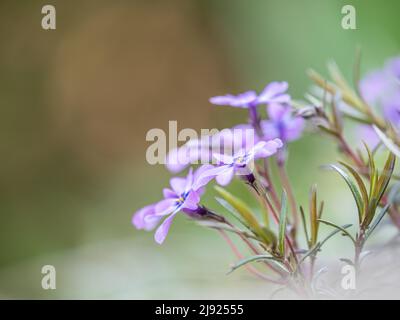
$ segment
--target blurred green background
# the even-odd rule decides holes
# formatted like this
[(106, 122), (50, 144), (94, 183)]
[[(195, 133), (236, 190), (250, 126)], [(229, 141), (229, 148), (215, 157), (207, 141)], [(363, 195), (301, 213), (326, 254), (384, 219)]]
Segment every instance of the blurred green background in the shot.
[[(216, 233), (200, 228), (181, 215), (174, 223), (165, 244), (161, 247), (154, 243), (152, 234), (136, 231), (129, 221), (135, 210), (160, 198), (162, 188), (168, 183), (169, 175), (163, 166), (149, 166), (145, 161), (146, 133), (151, 128), (167, 129), (169, 120), (177, 120), (179, 128), (222, 128), (245, 122), (246, 113), (242, 110), (212, 107), (208, 102), (209, 96), (252, 89), (260, 90), (271, 80), (287, 80), (293, 97), (300, 99), (311, 84), (304, 73), (310, 66), (324, 73), (326, 61), (335, 59), (347, 77), (351, 77), (356, 47), (360, 45), (363, 52), (362, 72), (381, 66), (386, 58), (398, 54), (400, 46), (399, 20), (400, 2), (396, 0), (323, 1), (317, 0), (239, 0), (125, 1), (121, 0), (47, 1), (20, 1), (2, 0), (0, 4), (0, 144), (2, 161), (0, 167), (0, 298), (266, 298), (267, 288), (243, 272), (224, 276), (234, 256)], [(340, 179), (318, 168), (321, 164), (335, 161), (338, 157), (334, 144), (318, 135), (306, 134), (304, 138), (290, 145), (289, 173), (301, 203), (306, 204), (310, 185), (317, 182), (321, 198), (326, 200), (326, 215), (337, 221), (355, 216), (351, 196)], [(41, 28), (41, 7), (46, 4), (55, 5), (57, 12), (57, 30), (47, 32)], [(44, 291), (41, 287), (41, 267), (47, 263), (57, 268), (57, 290)], [(341, 9), (344, 4), (354, 4), (357, 14), (357, 30), (343, 30)], [(230, 189), (247, 197), (247, 190), (235, 183)], [(206, 198), (211, 207), (220, 210), (211, 193)], [(336, 244), (345, 251), (345, 242)]]

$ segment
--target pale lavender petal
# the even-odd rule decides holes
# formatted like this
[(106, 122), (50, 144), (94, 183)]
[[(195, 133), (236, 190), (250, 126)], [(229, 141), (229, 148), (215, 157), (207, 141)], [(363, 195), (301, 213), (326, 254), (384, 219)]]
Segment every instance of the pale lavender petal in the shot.
[(228, 94), (230, 95), (220, 96), (216, 96), (209, 99), (210, 103), (217, 105), (222, 105), (227, 106), (225, 105), (230, 105), (236, 101), (236, 97), (235, 96)]
[(234, 167), (228, 167), (218, 175), (217, 174), (216, 179), (217, 183), (223, 186), (224, 186), (228, 185), (231, 181), (234, 175)]
[(139, 210), (133, 215), (132, 219), (132, 223), (137, 229), (152, 230), (157, 224), (159, 220), (158, 221), (154, 220), (154, 221), (149, 223), (146, 221), (146, 217), (151, 216), (153, 216), (155, 212), (154, 209), (155, 205), (153, 204), (145, 207)]
[(213, 156), (220, 164), (232, 164), (234, 160), (232, 156), (222, 154), (214, 153)]
[(396, 57), (391, 59), (386, 63), (385, 68), (389, 73), (397, 79), (399, 80), (400, 78), (400, 57)]
[(278, 121), (282, 119), (285, 115), (291, 112), (290, 109), (290, 107), (282, 105), (283, 104), (277, 103), (271, 103), (267, 108), (267, 113), (269, 118), (274, 121)]
[(190, 168), (188, 174), (186, 178), (186, 184), (185, 182), (184, 193), (185, 193), (189, 192), (192, 188), (193, 182), (193, 168)]
[(279, 138), (280, 134), (279, 130), (273, 121), (266, 120), (262, 120), (264, 121), (261, 121), (261, 126), (264, 136), (265, 139), (270, 140), (277, 138)]
[(170, 184), (174, 192), (178, 195), (180, 195), (185, 192), (186, 183), (186, 179), (181, 177), (175, 177), (170, 179)]
[(383, 100), (382, 104), (383, 106), (385, 118), (396, 127), (400, 127), (400, 90), (394, 94), (390, 96), (386, 96)]
[(299, 139), (304, 129), (305, 123), (304, 119), (300, 117), (296, 117), (291, 119), (286, 123), (286, 124), (284, 132), (284, 137), (281, 137), (286, 141), (293, 141)]
[(224, 96), (218, 96), (210, 98), (210, 102), (213, 104), (218, 105), (227, 105), (235, 107), (247, 108), (248, 106), (256, 100), (257, 96), (255, 92), (253, 91), (249, 91), (235, 96), (229, 94)]
[(268, 157), (276, 153), (283, 145), (282, 141), (279, 139), (275, 139), (265, 142), (262, 146), (261, 144), (257, 144), (257, 148), (253, 149), (254, 155), (255, 156), (253, 156), (255, 160)]
[(176, 212), (172, 214), (167, 218), (163, 221), (163, 222), (157, 229), (155, 233), (155, 240), (158, 244), (162, 244), (164, 241), (167, 235), (170, 228), (172, 222), (176, 214)]
[(272, 97), (269, 102), (270, 103), (278, 103), (282, 104), (285, 103), (289, 103), (291, 100), (291, 96), (288, 94), (282, 94), (275, 97)]
[(178, 195), (172, 190), (168, 188), (164, 188), (163, 190), (163, 194), (164, 198), (168, 199), (169, 198), (176, 198), (180, 195)]
[(198, 177), (198, 183), (197, 181), (196, 185), (204, 185), (213, 179), (220, 174), (225, 172), (227, 169), (231, 167), (232, 166), (226, 165), (221, 165), (223, 166), (212, 167), (206, 170)]
[(286, 82), (273, 82), (269, 84), (268, 84), (259, 96), (257, 100), (260, 103), (268, 103), (276, 101), (277, 102), (287, 102), (290, 100), (290, 96), (286, 94), (283, 94), (287, 91), (288, 87), (288, 83)]
[(192, 188), (193, 190), (198, 192), (198, 194), (202, 194), (204, 190), (202, 187), (204, 186), (210, 181), (214, 178), (213, 176), (203, 177), (203, 174), (214, 167), (212, 165), (206, 164), (201, 166), (195, 171), (194, 175)]
[(187, 147), (186, 146), (182, 146), (182, 147), (171, 150), (168, 154), (165, 161), (165, 164), (168, 170), (173, 173), (177, 173), (181, 171), (186, 168), (189, 164), (190, 163), (190, 159), (188, 155), (189, 151)]
[(200, 201), (200, 196), (197, 192), (193, 191), (191, 191), (187, 197), (182, 205), (182, 209), (186, 208), (192, 210), (196, 210)]
[(170, 199), (166, 199), (162, 200), (155, 205), (155, 211), (154, 215), (158, 216), (162, 216), (167, 215), (171, 213), (176, 210), (176, 203), (177, 199), (169, 198)]
[(374, 71), (370, 73), (366, 76), (360, 81), (360, 89), (362, 97), (370, 104), (377, 104), (385, 91), (388, 85), (388, 80), (383, 71), (379, 70), (378, 71)]

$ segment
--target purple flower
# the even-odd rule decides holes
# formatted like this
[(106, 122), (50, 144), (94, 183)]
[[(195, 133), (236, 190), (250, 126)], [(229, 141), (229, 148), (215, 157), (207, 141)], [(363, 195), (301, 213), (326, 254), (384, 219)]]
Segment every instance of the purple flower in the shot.
[(206, 165), (201, 167), (193, 174), (193, 172), (191, 168), (186, 178), (180, 177), (175, 177), (170, 180), (170, 184), (171, 188), (165, 188), (163, 191), (164, 199), (154, 204), (145, 207), (137, 211), (132, 218), (132, 222), (137, 229), (153, 230), (164, 217), (165, 219), (156, 230), (155, 235), (155, 241), (160, 244), (162, 244), (166, 237), (173, 220), (178, 212), (187, 210), (191, 212), (195, 211), (200, 207), (198, 206), (203, 189), (202, 187), (213, 178), (199, 180), (199, 176), (212, 166)]
[(389, 60), (386, 62), (384, 68), (373, 71), (368, 74), (361, 80), (360, 85), (361, 94), (366, 101), (373, 106), (380, 105), (384, 102), (388, 104), (389, 100), (397, 99), (396, 95), (400, 92), (400, 56)]
[[(395, 128), (400, 128), (400, 56), (387, 61), (382, 69), (375, 70), (366, 75), (360, 82), (360, 88), (361, 94), (365, 101), (380, 112), (388, 122), (394, 125)], [(376, 146), (380, 140), (372, 128), (367, 129), (365, 127), (360, 130), (361, 139), (367, 143), (372, 149)]]
[(390, 96), (384, 97), (382, 100), (382, 105), (385, 118), (397, 128), (400, 128), (400, 90), (397, 91)]
[(180, 172), (190, 164), (208, 164), (212, 162), (212, 156), (213, 152), (230, 152), (233, 154), (235, 150), (238, 150), (246, 146), (253, 146), (257, 140), (254, 130), (249, 124), (242, 124), (229, 129), (224, 129), (217, 133), (211, 136), (205, 136), (200, 139), (192, 139), (182, 146), (170, 151), (166, 158), (165, 164), (168, 170), (174, 173)]
[(304, 128), (305, 123), (303, 118), (299, 116), (293, 116), (291, 106), (275, 103), (268, 106), (267, 109), (269, 120), (265, 120), (261, 121), (261, 126), (265, 139), (269, 140), (279, 138), (285, 143), (298, 139), (301, 135)]
[(248, 91), (238, 95), (233, 95), (229, 94), (222, 96), (218, 96), (210, 98), (210, 103), (217, 105), (225, 105), (234, 107), (245, 108), (249, 108), (254, 107), (260, 104), (267, 104), (277, 102), (281, 103), (285, 103), (290, 101), (290, 96), (286, 93), (288, 86), (287, 82), (272, 82), (266, 86), (259, 96), (255, 91)]
[(276, 139), (268, 141), (261, 141), (259, 142), (251, 148), (247, 149), (242, 149), (233, 156), (222, 154), (213, 154), (214, 158), (219, 162), (218, 166), (206, 169), (202, 175), (200, 175), (199, 180), (204, 183), (204, 181), (208, 182), (215, 177), (217, 182), (221, 185), (225, 185), (229, 184), (235, 174), (250, 176), (252, 171), (251, 164), (252, 166), (254, 160), (268, 157), (276, 153), (278, 149), (282, 147), (284, 143), (279, 139)]

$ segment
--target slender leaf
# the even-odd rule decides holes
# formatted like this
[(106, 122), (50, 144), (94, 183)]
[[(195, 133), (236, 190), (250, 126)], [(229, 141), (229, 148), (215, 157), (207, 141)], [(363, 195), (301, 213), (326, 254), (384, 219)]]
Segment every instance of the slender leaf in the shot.
[(284, 271), (288, 273), (290, 273), (289, 272), (285, 266), (284, 266), (280, 260), (272, 256), (266, 255), (257, 255), (247, 258), (243, 259), (233, 266), (232, 267), (228, 274), (232, 273), (232, 272), (241, 267), (251, 262), (261, 261), (266, 260), (273, 262), (275, 264)]
[[(299, 264), (299, 265), (308, 257), (314, 255), (318, 254), (317, 253), (328, 240), (332, 237), (343, 230), (339, 229), (336, 229), (332, 232), (323, 240), (314, 245), (311, 249), (307, 251), (305, 255), (300, 259)], [(340, 228), (345, 229), (346, 229), (352, 226), (351, 224), (346, 224), (348, 225), (344, 225)]]
[(325, 220), (319, 219), (320, 222), (333, 227), (339, 230), (346, 236), (350, 238), (355, 245), (356, 242), (352, 236), (346, 229), (335, 224), (331, 222)]
[(352, 226), (352, 224), (345, 224), (347, 225), (343, 225), (340, 229), (337, 229), (330, 233), (325, 239), (320, 242), (319, 249), (322, 248), (323, 245), (332, 237), (338, 233), (342, 231), (342, 229), (346, 229)]
[(378, 201), (380, 201), (384, 193), (385, 192), (391, 178), (394, 168), (396, 159), (393, 153), (390, 153), (386, 162), (383, 170), (377, 182), (377, 197)]
[(231, 215), (233, 217), (241, 224), (247, 228), (249, 228), (249, 226), (245, 221), (240, 218), (240, 215), (238, 211), (225, 200), (221, 198), (217, 197), (215, 197), (216, 201), (228, 211)]
[(285, 242), (287, 213), (287, 197), (286, 192), (287, 191), (283, 190), (281, 200), (281, 208), (279, 220), (279, 229), (278, 248), (281, 255), (282, 256), (286, 255), (285, 254)]
[(346, 172), (339, 167), (335, 165), (332, 164), (327, 166), (333, 169), (340, 174), (345, 181), (349, 187), (352, 193), (356, 203), (358, 211), (359, 217), (359, 221), (363, 220), (362, 219), (363, 208), (363, 204), (362, 199), (360, 193), (357, 188), (357, 187)]
[(362, 198), (362, 215), (360, 220), (359, 221), (361, 222), (366, 213), (366, 209), (368, 202), (368, 195), (367, 190), (363, 181), (360, 175), (349, 165), (343, 162), (339, 161), (339, 163), (346, 167), (351, 174), (352, 174), (356, 181)]
[(374, 231), (383, 218), (387, 212), (390, 206), (390, 204), (388, 204), (382, 208), (380, 212), (367, 230), (364, 237), (364, 242), (367, 240)]
[(373, 156), (368, 146), (365, 142), (363, 142), (368, 155), (368, 160), (369, 160), (368, 164), (369, 168), (370, 182), (369, 199), (370, 201), (373, 196), (375, 188), (375, 184), (377, 179), (377, 171), (375, 167), (375, 163), (373, 157)]
[(319, 223), (318, 223), (317, 202), (316, 187), (315, 185), (311, 188), (310, 195), (310, 211), (311, 231), (311, 237), (310, 241), (313, 246), (317, 241), (318, 231), (318, 227)]
[(332, 135), (336, 137), (340, 134), (339, 133), (333, 129), (328, 128), (322, 125), (318, 125), (318, 128), (325, 132), (326, 133), (330, 135)]
[(267, 245), (271, 245), (271, 239), (268, 234), (266, 234), (256, 218), (251, 211), (251, 209), (241, 200), (237, 198), (227, 191), (219, 186), (215, 186), (216, 191), (238, 212), (252, 231), (264, 241)]
[(308, 244), (310, 247), (310, 241), (307, 225), (305, 216), (304, 211), (302, 206), (300, 206), (300, 212), (302, 220), (305, 236)]

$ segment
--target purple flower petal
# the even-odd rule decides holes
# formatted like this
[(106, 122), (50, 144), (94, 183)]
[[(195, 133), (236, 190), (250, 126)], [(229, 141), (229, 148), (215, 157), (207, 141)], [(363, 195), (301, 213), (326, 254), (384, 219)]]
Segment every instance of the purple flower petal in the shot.
[(232, 156), (221, 154), (216, 153), (212, 155), (219, 163), (220, 164), (232, 164), (234, 160)]
[(286, 125), (285, 132), (284, 140), (287, 141), (293, 141), (299, 139), (304, 129), (305, 123), (304, 119), (300, 117), (296, 117), (294, 118), (289, 120)]
[(190, 162), (190, 158), (187, 155), (189, 151), (186, 146), (182, 146), (182, 147), (171, 150), (168, 154), (165, 161), (165, 164), (168, 170), (173, 173), (177, 173), (181, 171), (185, 168), (187, 167)]
[(168, 199), (169, 198), (176, 198), (178, 195), (172, 190), (168, 188), (164, 188), (163, 190), (163, 194), (164, 198)]
[(191, 191), (185, 200), (181, 208), (184, 209), (196, 210), (198, 208), (198, 204), (200, 201), (200, 197), (198, 193), (194, 191)]
[(187, 182), (185, 178), (179, 177), (175, 177), (170, 179), (170, 184), (174, 192), (178, 195), (180, 195), (185, 192), (186, 182)]
[(205, 190), (201, 188), (207, 184), (207, 183), (213, 179), (213, 177), (212, 176), (206, 177), (203, 178), (203, 174), (214, 167), (212, 165), (206, 164), (201, 166), (196, 170), (194, 174), (193, 183), (192, 187), (193, 191), (197, 191), (197, 192), (200, 196), (203, 192)]
[(268, 84), (259, 96), (257, 100), (260, 103), (264, 103), (268, 104), (273, 102), (286, 103), (290, 101), (290, 96), (284, 93), (288, 90), (288, 83), (286, 82), (273, 82), (269, 84)]
[(148, 222), (145, 217), (153, 216), (155, 212), (154, 209), (155, 205), (153, 204), (145, 207), (139, 210), (133, 215), (132, 220), (132, 224), (138, 229), (143, 229), (147, 231), (154, 229), (157, 224), (159, 220), (155, 220)]
[(261, 158), (265, 158), (270, 156), (276, 153), (283, 145), (282, 141), (279, 139), (275, 139), (262, 143), (261, 142), (256, 145), (251, 152), (252, 153), (252, 157), (251, 158), (256, 160)]
[(174, 213), (164, 220), (163, 222), (157, 229), (154, 236), (155, 240), (158, 244), (162, 244), (164, 241), (167, 235), (170, 228), (172, 222), (176, 214), (176, 212), (174, 212)]
[(274, 123), (274, 122), (268, 120), (265, 120), (261, 121), (261, 126), (264, 136), (265, 139), (270, 140), (277, 138), (279, 138), (280, 134), (280, 133), (277, 127)]
[(393, 76), (398, 80), (400, 80), (400, 57), (396, 57), (391, 59), (385, 64), (385, 69)]
[(198, 179), (202, 185), (206, 180), (208, 182), (213, 179), (220, 174), (224, 173), (230, 166), (228, 165), (224, 165), (220, 166), (216, 166), (218, 167), (210, 166), (212, 167), (204, 171), (199, 177)]
[(176, 206), (177, 198), (168, 198), (170, 199), (166, 199), (162, 200), (155, 205), (155, 211), (154, 215), (158, 216), (162, 216), (167, 215), (175, 211), (176, 210)]
[(290, 107), (285, 106), (279, 103), (272, 103), (267, 107), (267, 111), (268, 115), (271, 120), (278, 121), (282, 119), (286, 114), (291, 112), (290, 109)]
[(235, 107), (248, 108), (250, 104), (254, 102), (257, 98), (257, 94), (253, 91), (247, 91), (247, 92), (240, 94), (236, 96), (228, 94), (229, 95), (212, 97), (209, 101), (213, 104), (218, 105), (225, 105)]
[(374, 104), (378, 103), (383, 93), (386, 89), (388, 85), (388, 80), (383, 71), (379, 70), (378, 71), (374, 71), (370, 73), (361, 80), (360, 84), (360, 88), (361, 94), (366, 101), (370, 104)]
[(188, 174), (186, 178), (185, 184), (184, 191), (183, 193), (187, 193), (188, 192), (192, 189), (193, 181), (193, 170), (194, 169), (190, 168)]
[(231, 181), (234, 175), (235, 169), (234, 171), (234, 167), (225, 167), (223, 171), (218, 175), (217, 174), (216, 179), (217, 183), (223, 186), (224, 186), (228, 185)]

